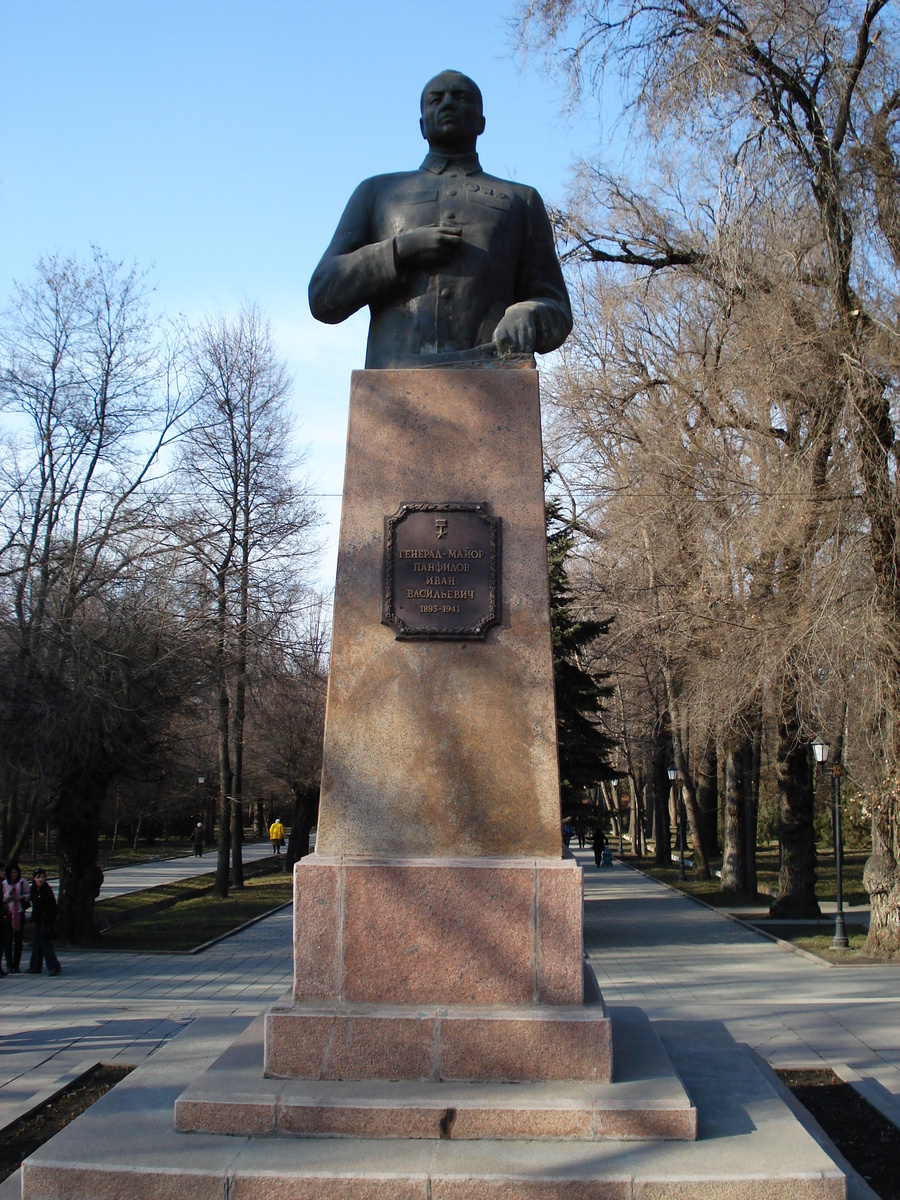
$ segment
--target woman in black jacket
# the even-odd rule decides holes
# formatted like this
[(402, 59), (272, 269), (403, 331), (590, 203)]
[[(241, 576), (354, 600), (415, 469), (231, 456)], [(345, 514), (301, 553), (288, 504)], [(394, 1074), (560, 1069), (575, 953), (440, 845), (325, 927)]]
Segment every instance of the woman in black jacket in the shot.
[(52, 944), (53, 931), (57, 910), (57, 901), (42, 868), (37, 868), (34, 873), (31, 891), (32, 918), (34, 925), (34, 937), (29, 972), (38, 974), (42, 972), (43, 962), (46, 957), (49, 974), (53, 976), (60, 974), (61, 967)]

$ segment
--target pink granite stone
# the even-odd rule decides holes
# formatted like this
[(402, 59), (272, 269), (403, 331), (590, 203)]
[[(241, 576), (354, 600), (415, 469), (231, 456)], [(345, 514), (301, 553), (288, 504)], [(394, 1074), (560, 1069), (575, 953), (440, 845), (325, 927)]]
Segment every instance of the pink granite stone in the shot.
[(695, 1108), (667, 1109), (654, 1109), (644, 1108), (631, 1111), (620, 1109), (596, 1108), (593, 1115), (592, 1131), (594, 1140), (604, 1139), (629, 1140), (695, 1140), (697, 1136), (697, 1112)]
[(440, 1022), (440, 1078), (447, 1080), (511, 1081), (516, 1080), (564, 1080), (609, 1081), (611, 1076), (610, 1031), (608, 1019), (591, 1019), (573, 1012), (570, 1017), (529, 1015), (501, 1017), (445, 1017)]
[(343, 1000), (350, 1002), (389, 1002), (405, 1004), (528, 1004), (534, 999), (534, 967), (533, 864), (503, 866), (407, 865), (400, 861), (389, 865), (347, 864), (344, 869)]
[(591, 1116), (588, 1106), (580, 1107), (574, 1104), (557, 1107), (525, 1106), (513, 1108), (494, 1107), (490, 1108), (465, 1107), (457, 1109), (447, 1131), (443, 1136), (459, 1140), (501, 1139), (506, 1140), (539, 1140), (547, 1138), (563, 1140), (590, 1140)]
[(337, 996), (340, 988), (340, 869), (337, 863), (319, 864), (312, 858), (304, 858), (294, 867), (294, 898), (293, 919), (294, 941), (294, 998)]
[(213, 1101), (178, 1099), (175, 1105), (175, 1127), (178, 1132), (219, 1133), (231, 1133), (238, 1128), (244, 1135), (265, 1136), (273, 1135), (276, 1130), (276, 1098), (273, 1094), (268, 1098), (260, 1096), (244, 1099), (229, 1095)]
[(440, 1124), (443, 1111), (423, 1108), (380, 1107), (376, 1105), (321, 1105), (284, 1103), (279, 1110), (278, 1123), (278, 1134), (297, 1136), (344, 1136), (348, 1137), (432, 1139), (441, 1137)]
[(468, 1106), (457, 1108), (432, 1107), (421, 1105), (382, 1107), (376, 1104), (366, 1105), (349, 1103), (342, 1105), (285, 1102), (279, 1107), (278, 1134), (295, 1136), (344, 1136), (348, 1137), (479, 1140), (484, 1139), (540, 1139), (591, 1140), (591, 1114), (589, 1105), (566, 1104), (554, 1107), (542, 1107), (538, 1104), (513, 1108)]
[(367, 1015), (342, 1013), (329, 1016), (312, 1013), (270, 1013), (266, 1017), (266, 1075), (270, 1077), (294, 1077), (307, 1079), (356, 1080), (371, 1079), (400, 1080), (429, 1079), (435, 1077), (434, 1017), (423, 1016)]
[(687, 1178), (666, 1179), (662, 1178), (634, 1179), (633, 1200), (695, 1200), (701, 1193), (704, 1200), (846, 1200), (850, 1194), (846, 1178), (824, 1178), (818, 1173), (802, 1178), (767, 1179), (768, 1165), (760, 1162), (758, 1172), (750, 1177), (729, 1179)]
[[(316, 852), (327, 855), (485, 856), (560, 857), (561, 839), (538, 377), (535, 371), (383, 370), (355, 372), (352, 379)], [(383, 521), (403, 502), (483, 502), (501, 523), (501, 623), (472, 641), (397, 641), (394, 629), (382, 624)], [(455, 548), (452, 516), (445, 548)]]
[(583, 947), (582, 928), (583, 922), (582, 889), (583, 873), (578, 865), (565, 863), (562, 869), (542, 869), (539, 863), (536, 869), (536, 883), (537, 1001), (544, 1004), (575, 1005), (583, 1004)]
[[(405, 1178), (400, 1175), (377, 1178), (364, 1175), (306, 1174), (300, 1177), (237, 1171), (227, 1193), (230, 1200), (428, 1200), (427, 1177)], [(221, 1200), (221, 1188), (215, 1200)]]
[(488, 1178), (433, 1175), (430, 1181), (429, 1200), (632, 1200), (631, 1178), (625, 1174), (623, 1178), (610, 1180), (510, 1178)]
[(309, 1079), (319, 1078), (328, 1050), (335, 1022), (334, 1015), (270, 1011), (265, 1018), (265, 1073), (267, 1077), (282, 1078), (297, 1077)]
[(42, 1165), (31, 1165), (26, 1161), (22, 1168), (22, 1192), (32, 1200), (69, 1200), (73, 1197), (88, 1197), (92, 1200), (121, 1200), (125, 1195), (131, 1200), (171, 1200), (174, 1194), (180, 1200), (222, 1200), (222, 1178), (217, 1172), (204, 1175), (163, 1169), (122, 1167), (111, 1171), (90, 1167)]

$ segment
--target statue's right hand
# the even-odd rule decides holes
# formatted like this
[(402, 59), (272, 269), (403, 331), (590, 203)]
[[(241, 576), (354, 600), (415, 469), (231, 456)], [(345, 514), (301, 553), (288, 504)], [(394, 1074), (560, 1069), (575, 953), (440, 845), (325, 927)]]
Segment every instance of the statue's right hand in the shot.
[(405, 267), (423, 267), (440, 266), (450, 261), (458, 252), (462, 244), (462, 232), (460, 228), (449, 226), (425, 226), (397, 235), (394, 239), (394, 254), (398, 265)]

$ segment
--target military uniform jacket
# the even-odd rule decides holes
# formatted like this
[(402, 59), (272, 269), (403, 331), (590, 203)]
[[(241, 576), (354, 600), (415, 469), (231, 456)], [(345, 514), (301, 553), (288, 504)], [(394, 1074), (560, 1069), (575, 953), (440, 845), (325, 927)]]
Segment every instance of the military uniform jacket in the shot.
[[(317, 320), (337, 324), (368, 303), (371, 313), (366, 368), (386, 367), (413, 356), (467, 350), (488, 343), (508, 306), (527, 301), (535, 315), (537, 330), (536, 350), (544, 354), (560, 345), (572, 328), (571, 308), (543, 202), (535, 189), (485, 175), (476, 156), (451, 157), (430, 153), (418, 171), (376, 176), (361, 183), (349, 201), (329, 247), (313, 274), (309, 289), (310, 308)], [(462, 246), (452, 260), (439, 268), (411, 269), (397, 265), (393, 238), (407, 231), (430, 225), (447, 225), (462, 228)]]

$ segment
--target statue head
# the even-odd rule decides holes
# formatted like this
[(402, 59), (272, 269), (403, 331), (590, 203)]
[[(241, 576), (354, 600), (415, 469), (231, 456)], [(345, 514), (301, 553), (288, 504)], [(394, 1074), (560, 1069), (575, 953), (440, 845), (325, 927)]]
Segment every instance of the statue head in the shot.
[(420, 105), (421, 109), (420, 130), (434, 152), (448, 154), (460, 154), (474, 151), (476, 139), (485, 129), (482, 95), (479, 88), (470, 78), (455, 70), (444, 70), (429, 81), (423, 90)]

